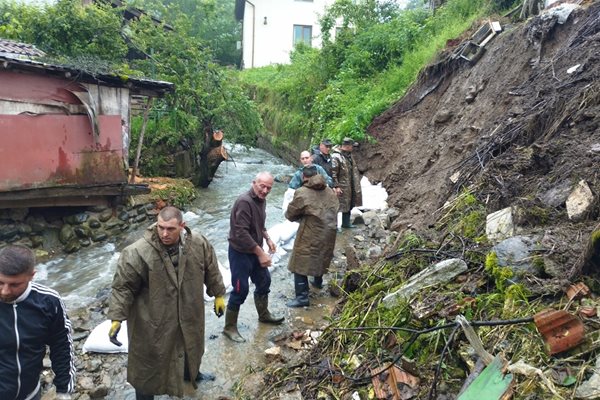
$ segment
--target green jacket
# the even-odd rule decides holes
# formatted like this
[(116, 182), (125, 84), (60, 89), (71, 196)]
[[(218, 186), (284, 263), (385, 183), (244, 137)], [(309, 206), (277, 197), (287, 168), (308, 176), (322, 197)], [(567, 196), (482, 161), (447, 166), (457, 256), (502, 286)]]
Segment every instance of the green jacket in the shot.
[(209, 296), (224, 296), (225, 289), (214, 249), (202, 235), (193, 235), (187, 227), (182, 241), (177, 272), (169, 256), (160, 241), (154, 224), (146, 230), (144, 237), (124, 249), (120, 257), (112, 285), (108, 317), (112, 320), (127, 320), (129, 345), (127, 380), (138, 390), (146, 394), (167, 394), (182, 397), (184, 389), (184, 354), (186, 354), (192, 383), (196, 388), (194, 378), (199, 369), (204, 350), (204, 324), (205, 320), (203, 290), (205, 284)]
[(339, 205), (338, 198), (331, 188), (326, 186), (325, 181), (321, 175), (315, 175), (294, 193), (294, 198), (289, 204), (285, 215), (288, 220), (300, 222), (293, 249), (288, 265), (290, 271), (298, 274), (312, 276), (321, 276), (326, 273), (332, 259), (336, 240), (337, 214)]

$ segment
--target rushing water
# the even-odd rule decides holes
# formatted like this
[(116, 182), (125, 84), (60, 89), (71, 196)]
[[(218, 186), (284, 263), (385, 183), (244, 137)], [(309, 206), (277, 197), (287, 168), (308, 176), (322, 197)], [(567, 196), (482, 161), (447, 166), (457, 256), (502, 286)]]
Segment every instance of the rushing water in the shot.
[[(240, 311), (239, 324), (240, 333), (247, 339), (246, 343), (236, 344), (221, 336), (225, 318), (217, 319), (212, 310), (213, 302), (206, 302), (206, 347), (201, 370), (215, 374), (218, 378), (213, 382), (202, 383), (196, 392), (189, 395), (195, 399), (216, 399), (221, 395), (231, 396), (232, 385), (245, 374), (247, 366), (256, 366), (264, 363), (264, 350), (274, 345), (271, 339), (280, 332), (300, 327), (306, 321), (317, 321), (326, 314), (334, 300), (322, 294), (308, 309), (288, 309), (285, 305), (286, 299), (293, 295), (292, 278), (285, 267), (286, 257), (278, 267), (273, 270), (270, 300), (272, 312), (286, 315), (286, 324), (275, 327), (258, 323), (251, 293)], [(229, 151), (233, 161), (222, 163), (214, 180), (207, 189), (201, 189), (198, 198), (184, 216), (187, 226), (205, 235), (214, 246), (219, 260), (223, 265), (227, 266), (227, 238), (229, 227), (229, 215), (231, 207), (238, 196), (250, 188), (251, 181), (259, 171), (270, 171), (273, 175), (294, 173), (295, 168), (262, 150), (233, 146)], [(110, 241), (101, 246), (81, 249), (78, 253), (65, 256), (37, 266), (36, 280), (53, 288), (61, 293), (69, 309), (79, 308), (91, 303), (99, 293), (110, 286), (120, 251), (141, 236), (144, 228), (140, 228), (115, 241)], [(267, 200), (267, 229), (283, 220), (281, 205), (287, 185), (276, 182)], [(115, 381), (107, 399), (133, 399), (132, 388)]]
[[(238, 196), (249, 189), (252, 180), (259, 171), (268, 171), (274, 174), (291, 174), (295, 169), (281, 160), (260, 149), (233, 146), (229, 151), (233, 161), (222, 163), (218, 170), (215, 178), (208, 188), (200, 190), (198, 197), (185, 213), (185, 220), (188, 227), (206, 236), (215, 248), (218, 259), (227, 266), (227, 237), (229, 229), (229, 215), (231, 207)], [(127, 233), (116, 241), (110, 241), (101, 246), (85, 248), (76, 253), (52, 260), (37, 266), (36, 280), (59, 291), (69, 308), (77, 308), (88, 304), (93, 301), (100, 290), (110, 286), (120, 252), (126, 246), (140, 238), (145, 227)], [(282, 201), (287, 185), (275, 182), (267, 201), (267, 228), (283, 220), (281, 208)]]

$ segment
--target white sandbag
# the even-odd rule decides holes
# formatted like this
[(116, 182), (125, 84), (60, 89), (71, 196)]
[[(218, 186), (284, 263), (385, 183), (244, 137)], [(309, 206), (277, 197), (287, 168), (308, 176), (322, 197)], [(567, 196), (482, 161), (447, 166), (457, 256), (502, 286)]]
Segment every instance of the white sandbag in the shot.
[(282, 204), (282, 212), (284, 216), (286, 211), (289, 204), (292, 200), (295, 192), (295, 189), (288, 188), (284, 194)]
[[(218, 261), (219, 270), (221, 274), (223, 279), (223, 283), (226, 289), (226, 293), (230, 293), (233, 289), (231, 282), (231, 272), (229, 268), (222, 265), (220, 261)], [(208, 302), (213, 301), (214, 301), (214, 297), (208, 296), (206, 290), (206, 286), (203, 287), (204, 293), (204, 300)]]
[(363, 176), (361, 180), (362, 200), (363, 205), (359, 208), (362, 210), (384, 210), (388, 208), (387, 201), (388, 195), (384, 187), (383, 189), (381, 182), (376, 185), (371, 184), (367, 177)]
[(117, 339), (122, 343), (122, 346), (117, 346), (110, 342), (108, 335), (111, 325), (111, 320), (106, 320), (94, 328), (86, 340), (82, 348), (83, 353), (89, 352), (104, 353), (128, 353), (127, 321), (122, 322), (120, 331), (117, 335)]
[[(286, 220), (280, 223), (279, 223), (268, 229), (268, 234), (271, 239), (275, 244), (277, 246), (287, 242), (295, 236), (297, 232), (299, 226), (299, 222), (293, 222)], [(262, 248), (268, 249), (265, 244)]]
[[(281, 238), (282, 228), (281, 224), (276, 224), (276, 225), (268, 229), (267, 232), (272, 241), (277, 245), (280, 242)], [(268, 248), (264, 242), (263, 244), (263, 248)]]
[(295, 241), (295, 237), (282, 244), (281, 247), (282, 249), (288, 252), (292, 251), (294, 246)]
[(281, 243), (285, 243), (289, 241), (293, 238), (294, 238), (296, 234), (299, 227), (299, 223), (297, 222), (292, 222), (287, 220), (281, 223), (282, 227), (281, 226), (280, 241)]

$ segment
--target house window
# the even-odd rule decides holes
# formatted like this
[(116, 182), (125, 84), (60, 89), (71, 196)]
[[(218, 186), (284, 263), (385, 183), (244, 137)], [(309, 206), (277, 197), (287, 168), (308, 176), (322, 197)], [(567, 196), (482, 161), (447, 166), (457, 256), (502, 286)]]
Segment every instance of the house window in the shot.
[(303, 43), (308, 46), (311, 46), (312, 32), (312, 26), (302, 25), (294, 25), (293, 45), (295, 45), (299, 43)]

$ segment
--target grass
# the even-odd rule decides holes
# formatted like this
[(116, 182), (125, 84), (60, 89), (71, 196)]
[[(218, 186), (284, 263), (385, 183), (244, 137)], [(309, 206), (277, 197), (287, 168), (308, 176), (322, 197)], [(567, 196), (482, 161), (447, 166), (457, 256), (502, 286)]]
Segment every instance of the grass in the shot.
[[(366, 138), (366, 128), (374, 118), (403, 96), (425, 66), (433, 61), (438, 53), (445, 47), (447, 40), (458, 37), (474, 23), (486, 10), (483, 1), (469, 3), (464, 0), (453, 0), (435, 15), (426, 20), (425, 24), (414, 28), (423, 30), (413, 36), (417, 38), (414, 43), (406, 43), (406, 50), (398, 64), (391, 62), (387, 68), (368, 76), (357, 76), (357, 72), (349, 67), (345, 69), (343, 65), (332, 75), (325, 77), (317, 72), (324, 62), (324, 56), (314, 50), (302, 57), (296, 57), (291, 65), (272, 66), (242, 71), (241, 80), (259, 104), (267, 131), (294, 141), (299, 136), (314, 141), (326, 136), (338, 141), (345, 136), (351, 136), (358, 141)], [(319, 77), (327, 80), (319, 82)], [(346, 60), (352, 55), (346, 54)]]

